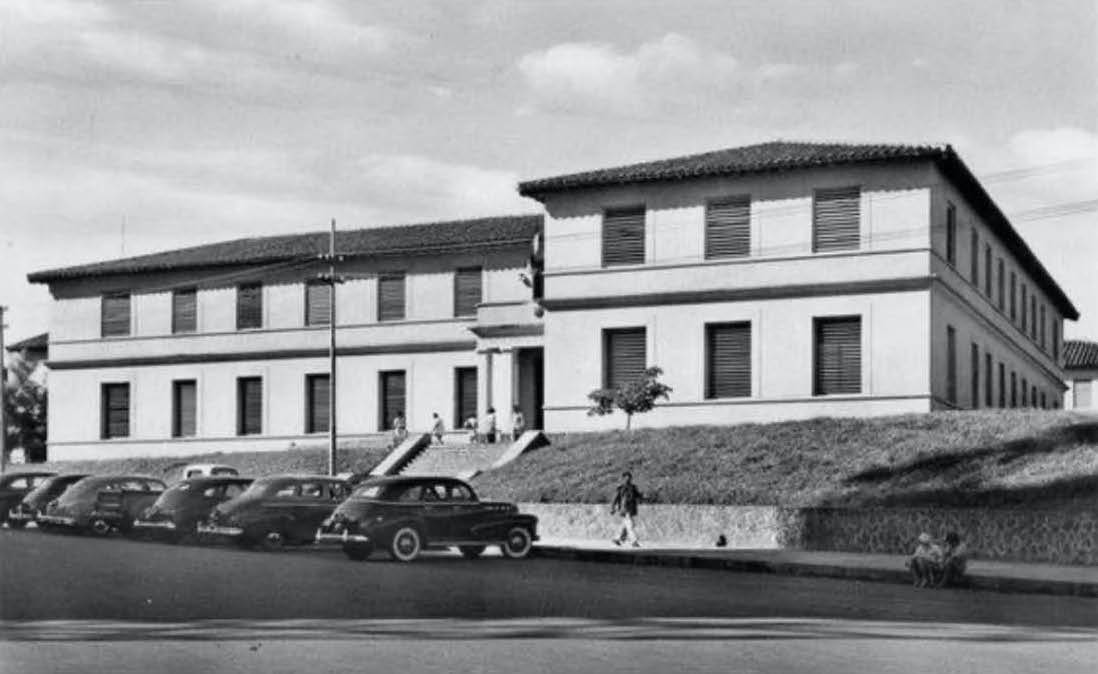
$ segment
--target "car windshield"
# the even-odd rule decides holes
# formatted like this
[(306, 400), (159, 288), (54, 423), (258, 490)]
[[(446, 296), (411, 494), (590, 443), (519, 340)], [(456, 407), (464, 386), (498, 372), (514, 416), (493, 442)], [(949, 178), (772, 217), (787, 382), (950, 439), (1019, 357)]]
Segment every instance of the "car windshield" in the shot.
[(57, 476), (49, 478), (44, 481), (27, 494), (26, 499), (32, 500), (46, 496), (52, 492), (56, 493), (86, 476), (69, 476)]
[(240, 498), (251, 497), (257, 497), (268, 496), (288, 488), (292, 490), (296, 489), (297, 484), (296, 480), (283, 478), (272, 477), (270, 478), (263, 478), (256, 480), (241, 494)]
[(379, 497), (382, 490), (382, 485), (363, 485), (358, 487), (353, 493), (353, 497), (357, 499), (375, 499)]

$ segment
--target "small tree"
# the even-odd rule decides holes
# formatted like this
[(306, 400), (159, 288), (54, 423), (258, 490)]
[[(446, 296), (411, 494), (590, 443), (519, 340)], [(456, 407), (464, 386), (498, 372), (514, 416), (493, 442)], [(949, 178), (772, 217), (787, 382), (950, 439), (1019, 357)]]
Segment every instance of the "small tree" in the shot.
[(3, 399), (6, 427), (6, 451), (9, 455), (13, 448), (23, 448), (27, 462), (46, 461), (47, 392), (45, 387), (37, 383), (32, 377), (34, 365), (21, 359), (13, 359), (8, 368), (8, 381), (0, 384), (5, 386)]
[(626, 429), (631, 430), (631, 420), (633, 415), (650, 411), (659, 399), (668, 400), (672, 388), (657, 380), (663, 373), (661, 368), (653, 366), (647, 369), (635, 380), (611, 389), (596, 389), (587, 395), (593, 404), (588, 411), (589, 416), (601, 416), (613, 413), (615, 408), (620, 409), (626, 414)]

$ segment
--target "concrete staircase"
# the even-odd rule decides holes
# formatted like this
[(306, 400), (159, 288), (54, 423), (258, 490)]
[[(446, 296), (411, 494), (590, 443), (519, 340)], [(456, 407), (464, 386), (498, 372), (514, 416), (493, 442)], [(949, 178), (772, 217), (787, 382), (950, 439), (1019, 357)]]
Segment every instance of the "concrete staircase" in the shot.
[(502, 456), (510, 451), (512, 443), (476, 444), (435, 444), (425, 448), (399, 472), (403, 475), (415, 475), (448, 476), (468, 479), (482, 471), (492, 468)]

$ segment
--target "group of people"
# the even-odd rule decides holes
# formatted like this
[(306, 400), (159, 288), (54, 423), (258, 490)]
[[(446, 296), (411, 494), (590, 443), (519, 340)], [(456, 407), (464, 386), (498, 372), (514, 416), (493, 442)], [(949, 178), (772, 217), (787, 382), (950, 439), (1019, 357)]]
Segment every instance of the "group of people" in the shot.
[(965, 572), (967, 563), (967, 551), (958, 533), (951, 531), (946, 534), (942, 545), (937, 544), (928, 533), (921, 533), (918, 538), (916, 547), (908, 562), (908, 567), (911, 571), (914, 587), (942, 587), (958, 585)]
[[(489, 407), (479, 421), (476, 415), (471, 415), (465, 420), (463, 427), (469, 434), (469, 441), (481, 443), (496, 443), (500, 436), (497, 427), (496, 412), (494, 407)], [(398, 445), (406, 439), (408, 434), (406, 417), (402, 411), (398, 411), (392, 420), (393, 446)], [(512, 438), (516, 441), (526, 430), (526, 423), (524, 414), (519, 406), (515, 404), (512, 411)], [(432, 442), (438, 444), (444, 444), (445, 425), (443, 420), (436, 411), (432, 416), (432, 424), (430, 432)]]

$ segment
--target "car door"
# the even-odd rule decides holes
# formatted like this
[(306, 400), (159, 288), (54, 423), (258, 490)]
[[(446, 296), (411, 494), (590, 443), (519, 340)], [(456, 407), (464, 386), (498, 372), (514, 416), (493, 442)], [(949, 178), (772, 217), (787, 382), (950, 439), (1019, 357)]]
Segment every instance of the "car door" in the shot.
[(452, 527), (452, 521), (454, 513), (454, 505), (449, 499), (445, 485), (437, 482), (424, 483), (421, 495), (421, 506), (426, 537), (432, 542), (451, 540), (453, 536)]
[(452, 505), (450, 525), (450, 535), (453, 540), (468, 541), (473, 541), (478, 539), (471, 531), (472, 527), (484, 520), (482, 509), (471, 489), (459, 483), (451, 483), (447, 485), (448, 499)]

